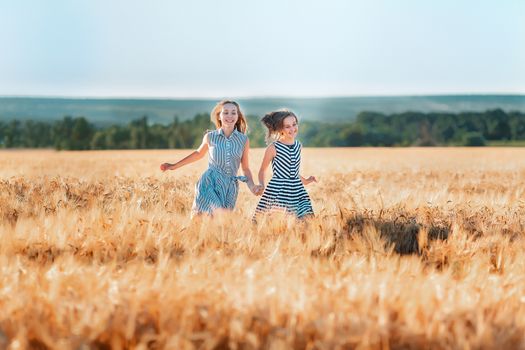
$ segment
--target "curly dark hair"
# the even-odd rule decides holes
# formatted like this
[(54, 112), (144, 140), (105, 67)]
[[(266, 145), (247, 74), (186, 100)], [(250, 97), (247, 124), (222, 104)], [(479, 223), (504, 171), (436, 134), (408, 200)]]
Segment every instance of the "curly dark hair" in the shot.
[(260, 121), (264, 124), (267, 129), (266, 142), (269, 143), (274, 140), (278, 138), (279, 133), (283, 128), (283, 123), (284, 119), (291, 116), (295, 118), (297, 123), (298, 121), (296, 114), (289, 110), (285, 109), (281, 109), (267, 113)]

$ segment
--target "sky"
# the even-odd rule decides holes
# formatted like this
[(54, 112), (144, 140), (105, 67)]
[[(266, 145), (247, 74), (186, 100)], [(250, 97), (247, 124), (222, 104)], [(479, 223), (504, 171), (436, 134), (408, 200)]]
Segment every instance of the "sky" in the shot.
[(333, 0), (312, 1), (278, 0), (253, 1), (247, 0), (195, 0), (191, 1), (165, 0), (136, 1), (68, 0), (0, 0), (0, 96), (153, 97), (170, 98), (250, 97), (261, 96), (358, 96), (494, 93), (525, 93), (525, 0), (439, 0), (371, 0), (367, 1)]

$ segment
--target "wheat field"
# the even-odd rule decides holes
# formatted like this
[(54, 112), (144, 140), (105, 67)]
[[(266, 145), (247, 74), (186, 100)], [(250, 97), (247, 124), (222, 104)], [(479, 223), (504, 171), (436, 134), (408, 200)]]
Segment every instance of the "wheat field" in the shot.
[[(159, 171), (161, 162), (172, 162), (187, 154), (188, 150), (75, 152), (35, 151), (0, 151), (0, 348), (21, 349), (449, 349), (525, 348), (525, 148), (409, 148), (399, 149), (363, 148), (359, 149), (303, 149), (302, 176), (317, 175), (318, 183), (307, 186), (317, 217), (301, 223), (286, 217), (266, 218), (254, 226), (250, 219), (258, 200), (242, 183), (236, 211), (211, 218), (190, 221), (194, 184), (206, 167), (206, 160), (166, 174)], [(251, 170), (256, 175), (263, 150), (251, 150)]]

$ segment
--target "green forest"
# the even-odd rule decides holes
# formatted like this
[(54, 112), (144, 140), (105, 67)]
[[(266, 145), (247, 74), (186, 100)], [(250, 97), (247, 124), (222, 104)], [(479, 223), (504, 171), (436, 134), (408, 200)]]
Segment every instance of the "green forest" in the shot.
[[(300, 121), (299, 138), (306, 147), (407, 146), (480, 146), (502, 144), (520, 145), (525, 143), (525, 112), (506, 112), (500, 109), (494, 109), (483, 112), (447, 113), (432, 113), (410, 112), (388, 115), (376, 112), (364, 111), (358, 114), (354, 121), (333, 123), (314, 121)], [(175, 117), (170, 124), (151, 124), (146, 116), (132, 121), (126, 125), (114, 125), (106, 127), (97, 127), (86, 118), (67, 116), (58, 121), (50, 122), (28, 120), (22, 121), (16, 119), (6, 122), (0, 121), (0, 148), (52, 148), (60, 150), (146, 149), (194, 148), (201, 142), (204, 131), (214, 129), (208, 114), (197, 114), (191, 119), (182, 121)], [(265, 147), (264, 135), (265, 131), (257, 116), (247, 116), (251, 147)]]

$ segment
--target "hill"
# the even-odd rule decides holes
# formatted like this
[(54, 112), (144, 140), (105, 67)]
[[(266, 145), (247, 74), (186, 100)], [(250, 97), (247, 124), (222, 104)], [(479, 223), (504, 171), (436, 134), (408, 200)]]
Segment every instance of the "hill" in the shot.
[[(467, 111), (484, 111), (488, 109), (500, 108), (505, 111), (525, 111), (525, 95), (443, 95), (439, 96), (400, 96), (378, 97), (337, 97), (315, 98), (237, 98), (246, 114), (260, 116), (270, 110), (286, 107), (298, 113), (302, 119), (341, 122), (353, 121), (360, 111), (371, 110), (386, 114), (399, 113), (407, 111), (457, 113)], [(217, 99), (111, 99), (89, 98), (53, 98), (31, 97), (0, 97), (0, 120), (5, 121), (15, 119), (22, 120), (49, 121), (58, 120), (65, 116), (83, 116), (97, 125), (124, 124), (147, 115), (150, 122), (167, 124), (173, 121), (174, 116), (178, 116), (181, 120), (189, 120), (199, 113), (208, 113), (216, 103)]]

